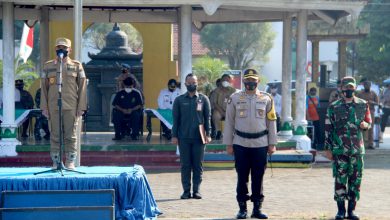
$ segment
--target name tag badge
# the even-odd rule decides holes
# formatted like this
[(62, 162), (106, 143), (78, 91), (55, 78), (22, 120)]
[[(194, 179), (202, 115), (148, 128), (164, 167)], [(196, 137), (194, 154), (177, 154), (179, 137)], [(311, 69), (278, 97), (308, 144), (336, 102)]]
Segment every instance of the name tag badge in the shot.
[(197, 111), (202, 111), (202, 104), (203, 103), (199, 102), (197, 104)]

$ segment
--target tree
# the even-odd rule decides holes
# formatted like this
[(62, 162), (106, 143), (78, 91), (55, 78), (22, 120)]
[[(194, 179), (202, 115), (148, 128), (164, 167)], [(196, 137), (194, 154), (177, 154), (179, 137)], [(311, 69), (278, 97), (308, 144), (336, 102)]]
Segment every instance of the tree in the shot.
[[(39, 74), (35, 72), (35, 65), (33, 61), (29, 59), (28, 59), (26, 63), (24, 63), (18, 59), (18, 56), (15, 60), (15, 69), (16, 67), (15, 75), (15, 79), (21, 79), (24, 81), (25, 87), (27, 90), (31, 84), (37, 79), (39, 78)], [(3, 85), (3, 62), (4, 61), (0, 60), (0, 87), (4, 86)]]
[(390, 71), (390, 67), (389, 63), (390, 59), (390, 5), (387, 0), (370, 0), (361, 13), (359, 20), (360, 23), (370, 23), (370, 32), (367, 37), (361, 40), (357, 44), (357, 67), (359, 76), (380, 82), (389, 77)]
[(201, 43), (210, 50), (209, 55), (213, 57), (217, 57), (226, 56), (228, 60), (230, 68), (240, 70), (266, 62), (268, 53), (273, 46), (273, 42), (276, 35), (272, 30), (270, 23), (231, 23), (227, 24), (209, 24), (204, 27), (201, 32)]
[[(86, 30), (83, 36), (84, 40), (84, 47), (91, 47), (95, 49), (100, 50), (105, 46), (105, 38), (108, 33), (112, 31), (113, 27), (113, 23), (95, 23), (90, 27)], [(121, 30), (127, 34), (128, 38), (128, 43), (130, 47), (134, 52), (138, 52), (142, 51), (143, 45), (142, 37), (138, 31), (130, 24), (126, 23), (121, 23), (123, 24), (118, 24)]]
[(208, 56), (204, 56), (196, 60), (194, 64), (193, 65), (193, 70), (194, 74), (198, 76), (199, 88), (202, 92), (204, 94), (208, 95), (211, 91), (214, 87), (215, 89), (214, 82), (219, 78), (220, 78), (223, 72), (224, 71), (228, 69), (228, 66), (221, 60), (216, 58), (212, 58)]

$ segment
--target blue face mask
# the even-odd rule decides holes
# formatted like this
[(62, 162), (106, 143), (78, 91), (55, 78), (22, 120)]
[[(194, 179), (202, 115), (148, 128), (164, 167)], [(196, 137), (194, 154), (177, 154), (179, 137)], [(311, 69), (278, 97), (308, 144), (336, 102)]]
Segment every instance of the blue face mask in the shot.
[(68, 51), (63, 49), (60, 49), (56, 50), (56, 53), (58, 57), (61, 57), (60, 54), (64, 55), (62, 56), (63, 58), (67, 57), (68, 53)]

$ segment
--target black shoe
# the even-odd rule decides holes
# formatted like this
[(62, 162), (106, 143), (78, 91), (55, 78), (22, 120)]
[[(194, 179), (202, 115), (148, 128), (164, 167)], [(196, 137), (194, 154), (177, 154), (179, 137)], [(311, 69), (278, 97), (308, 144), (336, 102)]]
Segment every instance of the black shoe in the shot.
[(239, 211), (236, 216), (237, 219), (246, 219), (247, 217), (247, 206), (246, 202), (238, 202), (239, 206)]
[(191, 197), (191, 196), (190, 192), (183, 192), (183, 193), (180, 198), (183, 199), (190, 199)]
[(264, 219), (268, 219), (268, 216), (265, 214), (260, 211), (262, 210), (253, 210), (251, 217), (251, 218)]
[(112, 139), (112, 140), (117, 141), (122, 140), (122, 138), (120, 137), (115, 137), (113, 138)]
[(356, 205), (356, 201), (349, 201), (348, 204), (348, 214), (347, 218), (350, 219), (354, 220), (358, 220), (361, 218), (356, 214), (354, 212)]
[(41, 141), (42, 140), (41, 136), (35, 136), (35, 140), (37, 141)]
[(259, 201), (255, 201), (257, 202), (253, 202), (253, 211), (251, 217), (251, 218), (264, 219), (268, 219), (268, 216), (261, 211), (262, 203)]
[(197, 199), (202, 199), (202, 195), (198, 192), (194, 192), (196, 193), (193, 193), (192, 198)]
[(136, 135), (131, 135), (131, 139), (134, 140), (139, 140), (139, 137)]
[(345, 202), (343, 201), (338, 201), (337, 203), (338, 211), (335, 217), (335, 220), (341, 220), (345, 218), (346, 211), (345, 206)]
[(23, 138), (27, 138), (29, 136), (26, 134), (22, 134), (21, 137)]
[(46, 140), (50, 140), (50, 134), (46, 134), (43, 138)]
[(220, 140), (222, 137), (222, 132), (220, 131), (218, 131), (215, 138), (216, 140)]

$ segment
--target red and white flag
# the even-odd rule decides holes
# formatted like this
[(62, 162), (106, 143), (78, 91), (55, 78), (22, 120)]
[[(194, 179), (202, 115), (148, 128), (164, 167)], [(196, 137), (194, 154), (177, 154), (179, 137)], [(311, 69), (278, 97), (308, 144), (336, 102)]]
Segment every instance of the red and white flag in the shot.
[(24, 24), (23, 30), (20, 47), (19, 55), (22, 60), (23, 58), (23, 60), (25, 64), (28, 58), (31, 54), (33, 49), (33, 41), (34, 37), (33, 36), (34, 28), (31, 28)]

